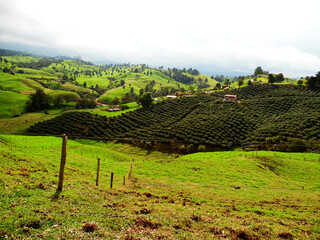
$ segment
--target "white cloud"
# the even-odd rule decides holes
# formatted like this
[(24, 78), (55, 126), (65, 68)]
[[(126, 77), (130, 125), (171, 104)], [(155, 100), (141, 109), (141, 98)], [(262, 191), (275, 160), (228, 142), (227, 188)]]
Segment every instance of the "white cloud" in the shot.
[(208, 71), (231, 70), (236, 69), (250, 73), (255, 66), (261, 65), (265, 70), (282, 72), (291, 76), (310, 75), (318, 71), (320, 66), (319, 62), (320, 52), (319, 44), (320, 36), (319, 28), (320, 20), (318, 14), (320, 7), (319, 1), (313, 0), (306, 0), (302, 2), (284, 0), (280, 1), (228, 0), (224, 1), (206, 0), (191, 1), (167, 0), (159, 2), (145, 0), (129, 1), (131, 0), (105, 1), (94, 0), (88, 1), (70, 0), (66, 1), (16, 0), (10, 1), (0, 0), (0, 42), (15, 42), (29, 45), (47, 47), (68, 51), (94, 58), (105, 58), (111, 60), (127, 62), (144, 62), (151, 65), (155, 64), (177, 66), (202, 66)]

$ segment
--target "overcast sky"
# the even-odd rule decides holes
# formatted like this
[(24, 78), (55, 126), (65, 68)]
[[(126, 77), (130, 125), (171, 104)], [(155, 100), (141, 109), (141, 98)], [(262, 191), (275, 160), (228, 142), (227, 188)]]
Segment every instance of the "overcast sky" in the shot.
[(87, 60), (107, 60), (116, 62), (145, 63), (151, 66), (192, 67), (207, 72), (239, 72), (252, 73), (257, 66), (274, 73), (283, 72), (285, 76), (296, 77), (313, 75), (320, 70), (320, 1), (316, 0), (293, 1), (281, 0), (172, 0), (153, 1), (149, 0), (92, 0), (88, 1), (74, 0), (0, 0), (0, 47), (10, 44), (20, 50), (29, 49), (33, 47), (45, 49), (58, 55), (80, 55)]

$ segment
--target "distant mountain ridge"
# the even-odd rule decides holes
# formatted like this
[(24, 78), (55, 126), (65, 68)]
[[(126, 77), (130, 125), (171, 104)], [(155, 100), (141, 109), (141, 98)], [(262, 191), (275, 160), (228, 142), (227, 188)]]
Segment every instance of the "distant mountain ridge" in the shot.
[(0, 56), (16, 56), (14, 55), (23, 56), (33, 56), (32, 54), (24, 52), (12, 50), (6, 49), (0, 49)]

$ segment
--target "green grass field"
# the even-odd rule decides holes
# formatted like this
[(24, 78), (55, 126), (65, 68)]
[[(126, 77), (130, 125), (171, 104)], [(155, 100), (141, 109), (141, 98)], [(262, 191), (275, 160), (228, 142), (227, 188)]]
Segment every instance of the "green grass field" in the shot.
[(129, 107), (128, 109), (120, 111), (113, 112), (109, 112), (105, 110), (109, 107), (107, 106), (101, 106), (93, 109), (89, 109), (75, 110), (76, 111), (85, 112), (89, 112), (93, 114), (96, 114), (109, 117), (119, 116), (120, 115), (127, 112), (136, 110), (138, 108), (138, 104), (136, 102), (132, 102), (132, 103), (123, 104)]
[(76, 101), (80, 99), (80, 96), (76, 93), (67, 91), (57, 90), (51, 90), (47, 92), (48, 96), (53, 98), (60, 97), (64, 98), (68, 98), (73, 101)]
[[(154, 90), (158, 91), (164, 88), (173, 89), (177, 91), (182, 88), (188, 90), (189, 86), (175, 81), (158, 70), (139, 65), (135, 66), (115, 66), (109, 67), (94, 65), (89, 65), (79, 61), (67, 60), (60, 62), (53, 63), (48, 66), (38, 69), (24, 68), (18, 67), (18, 63), (29, 63), (43, 61), (39, 58), (26, 56), (12, 56), (10, 57), (3, 57), (9, 61), (7, 64), (5, 61), (0, 62), (0, 68), (6, 67), (15, 72), (14, 76), (8, 73), (0, 72), (0, 89), (22, 94), (29, 95), (33, 93), (38, 89), (42, 89), (53, 98), (69, 96), (74, 99), (79, 99), (79, 95), (70, 91), (80, 91), (86, 93), (90, 93), (97, 85), (101, 88), (108, 90), (99, 97), (100, 102), (109, 103), (116, 97), (120, 99), (133, 88), (136, 95), (140, 95), (140, 89), (145, 89), (146, 85), (155, 80)], [(1, 105), (0, 112), (7, 112), (1, 117), (9, 117), (8, 112), (17, 112), (16, 107), (9, 104), (5, 107)], [(203, 80), (208, 79), (208, 83), (212, 85), (216, 81), (200, 73), (197, 77)], [(63, 76), (76, 77), (77, 87), (74, 80), (70, 81), (62, 81)], [(10, 97), (19, 96), (16, 102), (21, 102), (22, 97), (12, 93)], [(125, 89), (121, 85), (121, 81), (125, 81)], [(86, 82), (86, 89), (82, 86)], [(193, 84), (194, 88), (197, 88), (196, 84)], [(97, 91), (94, 91), (94, 94), (98, 95)], [(110, 115), (117, 115), (116, 112)], [(19, 73), (22, 69), (23, 73)]]
[(25, 63), (38, 62), (39, 60), (39, 59), (34, 57), (28, 56), (7, 56), (3, 57), (3, 58), (11, 62), (16, 62), (14, 63), (19, 62)]
[(13, 92), (0, 90), (0, 118), (3, 118), (12, 117), (22, 113), (24, 109), (26, 103), (28, 99), (28, 96)]
[[(260, 84), (268, 83), (268, 76), (266, 75), (260, 75), (258, 76), (257, 77), (257, 81)], [(297, 83), (297, 81), (289, 78), (285, 78), (283, 82), (279, 83), (273, 83), (276, 84), (291, 84), (296, 85)], [(231, 88), (239, 88), (238, 82), (237, 81), (232, 83), (230, 85)], [(244, 84), (240, 87), (246, 87), (244, 86), (248, 85), (249, 80), (251, 80), (251, 78), (245, 78), (244, 80)]]
[[(320, 195), (320, 175), (319, 154), (310, 154), (267, 152), (244, 152), (240, 151), (201, 153), (181, 156), (145, 150), (126, 144), (96, 142), (91, 140), (68, 140), (64, 188), (61, 193), (56, 192), (58, 180), (61, 151), (61, 138), (32, 136), (0, 135), (1, 168), (0, 173), (1, 178), (0, 225), (1, 235), (11, 239), (36, 238), (55, 239), (59, 238), (74, 239), (78, 238), (91, 239), (96, 238), (119, 239), (214, 239), (218, 238), (239, 239), (316, 239), (320, 237), (319, 211)], [(95, 186), (98, 156), (101, 160), (99, 186)], [(84, 226), (90, 223), (99, 227), (92, 232), (84, 232)], [(115, 173), (113, 189), (109, 189), (111, 172)], [(132, 165), (131, 178), (127, 179)], [(127, 178), (123, 186), (123, 176)]]
[(125, 80), (126, 84), (125, 88), (121, 87), (108, 91), (100, 97), (99, 96), (99, 101), (107, 103), (111, 101), (116, 97), (120, 99), (125, 95), (125, 94), (130, 92), (133, 86), (134, 90), (135, 94), (139, 95), (139, 93), (140, 89), (144, 89), (147, 84), (154, 80), (156, 85), (152, 88), (158, 91), (162, 88), (167, 88), (179, 90), (179, 87), (187, 90), (188, 86), (184, 84), (176, 82), (176, 81), (169, 80), (167, 76), (157, 71), (151, 76), (141, 76), (141, 74), (139, 78), (133, 75), (126, 79), (137, 79), (135, 80)]
[(24, 84), (23, 83), (21, 78), (17, 76), (13, 76), (7, 73), (0, 72), (0, 87), (5, 90), (13, 91), (17, 92), (28, 91), (33, 91), (33, 89), (29, 87)]
[(84, 88), (80, 86), (77, 86), (71, 83), (67, 82), (67, 83), (61, 85), (64, 87), (70, 90), (79, 91), (88, 92), (92, 92), (92, 90), (87, 88)]
[(96, 75), (91, 77), (83, 75), (79, 76), (76, 81), (81, 85), (83, 86), (84, 82), (86, 82), (87, 86), (87, 88), (90, 88), (91, 86), (95, 88), (96, 84), (97, 84), (101, 87), (108, 87), (109, 83), (109, 81), (106, 76), (100, 77), (96, 76)]

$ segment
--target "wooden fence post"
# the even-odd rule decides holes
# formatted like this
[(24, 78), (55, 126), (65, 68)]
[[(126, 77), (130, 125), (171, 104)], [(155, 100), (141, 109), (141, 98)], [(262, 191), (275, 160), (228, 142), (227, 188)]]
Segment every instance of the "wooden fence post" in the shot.
[(123, 177), (123, 185), (125, 185), (125, 174)]
[(63, 134), (62, 150), (61, 155), (60, 169), (59, 176), (58, 191), (62, 191), (63, 186), (64, 174), (64, 170), (66, 162), (66, 152), (67, 138), (66, 134)]
[(113, 186), (113, 180), (114, 174), (115, 173), (111, 172), (111, 179), (110, 186), (111, 190)]
[(97, 173), (96, 184), (97, 187), (99, 183), (99, 178), (100, 164), (100, 157), (98, 157)]
[(131, 177), (132, 172), (133, 164), (132, 162), (128, 175), (128, 181)]

